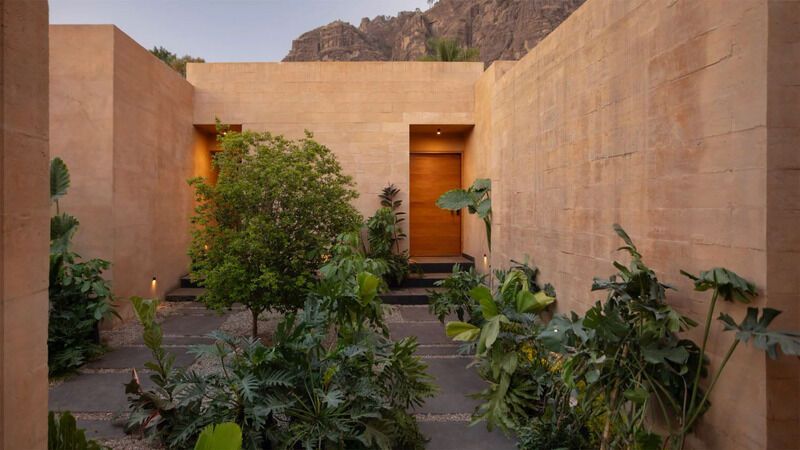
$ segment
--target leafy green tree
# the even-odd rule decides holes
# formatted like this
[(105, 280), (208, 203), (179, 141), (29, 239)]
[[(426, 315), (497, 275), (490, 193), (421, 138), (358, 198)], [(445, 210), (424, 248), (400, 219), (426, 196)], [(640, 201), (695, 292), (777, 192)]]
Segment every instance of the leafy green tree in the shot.
[(428, 54), (420, 58), (421, 61), (456, 62), (461, 62), (480, 61), (479, 49), (470, 47), (462, 47), (455, 39), (440, 37), (436, 38), (431, 38), (428, 42)]
[(186, 64), (191, 62), (202, 63), (206, 62), (203, 58), (186, 55), (180, 57), (176, 54), (161, 46), (155, 46), (149, 51), (154, 55), (180, 74), (185, 78), (186, 76)]
[(302, 305), (304, 292), (315, 278), (315, 273), (337, 235), (359, 228), (361, 217), (349, 202), (357, 197), (351, 177), (344, 175), (335, 155), (326, 147), (314, 141), (310, 132), (302, 140), (292, 141), (271, 134), (245, 131), (224, 133), (220, 140), (223, 151), (217, 154), (213, 164), (220, 171), (215, 185), (199, 177), (189, 181), (195, 189), (198, 205), (192, 222), (196, 226), (190, 251), (193, 279), (206, 288), (206, 292), (201, 298), (209, 307), (220, 309), (239, 302), (251, 310), (253, 321), (252, 335), (257, 336), (257, 317), (267, 309), (292, 310)]

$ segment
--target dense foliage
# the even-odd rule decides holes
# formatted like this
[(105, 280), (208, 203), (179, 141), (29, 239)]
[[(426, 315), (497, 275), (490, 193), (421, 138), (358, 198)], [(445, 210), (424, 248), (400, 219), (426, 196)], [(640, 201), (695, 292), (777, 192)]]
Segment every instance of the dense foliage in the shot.
[[(681, 334), (698, 324), (677, 312), (666, 303), (666, 295), (670, 287), (660, 282), (652, 269), (645, 265), (638, 250), (624, 230), (615, 224), (615, 231), (626, 244), (621, 248), (631, 256), (631, 264), (613, 263), (619, 273), (607, 279), (595, 279), (591, 290), (608, 292), (605, 301), (597, 303), (582, 316), (575, 313), (554, 316), (546, 325), (537, 317), (520, 313), (520, 306), (537, 303), (520, 300), (518, 296), (531, 297), (515, 281), (525, 269), (497, 274), (501, 289), (493, 297), (485, 286), (471, 291), (473, 315), (469, 322), (447, 323), (447, 334), (459, 341), (478, 341), (475, 356), (479, 372), (490, 385), (476, 396), (484, 400), (474, 417), (518, 436), (521, 449), (560, 448), (642, 449), (683, 448), (685, 437), (694, 427), (698, 418), (710, 407), (709, 396), (739, 342), (751, 341), (771, 357), (776, 357), (778, 348), (786, 355), (800, 355), (800, 333), (769, 330), (768, 326), (779, 312), (771, 309), (749, 308), (745, 317), (739, 324), (725, 313), (718, 316), (725, 330), (733, 330), (737, 333), (722, 361), (712, 374), (709, 369), (706, 346), (717, 298), (748, 303), (757, 292), (754, 285), (728, 269), (716, 268), (696, 276), (684, 273), (693, 280), (697, 291), (713, 291), (701, 346)], [(536, 270), (528, 270), (528, 284), (534, 284)]]
[(353, 247), (352, 235), (340, 237), (332, 259), (321, 271), (322, 279), (311, 288), (302, 310), (287, 313), (275, 332), (273, 345), (267, 346), (255, 339), (236, 338), (217, 333), (213, 345), (196, 347), (195, 353), (217, 360), (219, 369), (211, 373), (174, 369), (172, 357), (161, 347), (161, 331), (155, 320), (156, 301), (137, 299), (132, 300), (138, 317), (144, 326), (144, 343), (153, 351), (154, 361), (148, 364), (156, 388), (147, 391), (136, 377), (126, 388), (132, 408), (129, 427), (157, 438), (169, 448), (188, 448), (203, 428), (213, 423), (234, 422), (241, 427), (245, 449), (424, 449), (424, 441), (408, 409), (418, 405), (434, 391), (424, 365), (415, 354), (416, 339), (408, 338), (395, 342), (389, 339), (378, 294), (383, 284), (378, 276), (363, 270), (376, 265)]
[(149, 51), (151, 53), (185, 78), (186, 76), (186, 67), (187, 63), (202, 63), (206, 61), (203, 58), (195, 57), (189, 55), (185, 55), (180, 57), (176, 54), (161, 46), (155, 46)]
[(84, 430), (77, 427), (76, 419), (68, 412), (64, 412), (57, 416), (54, 412), (50, 412), (48, 416), (48, 450), (102, 450), (107, 448), (100, 445), (96, 442), (86, 438)]
[(368, 219), (366, 224), (367, 232), (368, 253), (371, 258), (382, 260), (387, 264), (387, 270), (384, 276), (387, 282), (394, 286), (400, 285), (407, 276), (410, 270), (408, 252), (400, 248), (401, 243), (406, 237), (401, 225), (404, 220), (405, 212), (400, 211), (403, 202), (398, 199), (399, 189), (393, 185), (389, 185), (380, 193), (381, 206), (372, 217)]
[(56, 376), (70, 372), (81, 366), (89, 359), (102, 353), (103, 348), (99, 341), (98, 328), (99, 321), (114, 313), (110, 286), (101, 273), (110, 267), (110, 262), (101, 259), (81, 260), (79, 255), (71, 250), (71, 240), (77, 231), (79, 223), (74, 216), (60, 212), (59, 201), (67, 192), (70, 185), (70, 176), (66, 165), (59, 157), (51, 160), (50, 173), (50, 198), (56, 209), (56, 215), (51, 217), (50, 236), (49, 292), (48, 351), (49, 375)]
[(339, 163), (329, 149), (313, 140), (310, 134), (296, 142), (271, 134), (245, 131), (223, 133), (220, 142), (223, 150), (214, 157), (214, 166), (220, 171), (215, 185), (196, 177), (189, 182), (195, 188), (198, 204), (193, 221), (195, 227), (190, 253), (192, 260), (191, 277), (207, 290), (200, 299), (210, 307), (218, 309), (240, 302), (251, 311), (253, 318), (253, 336), (257, 335), (257, 316), (268, 309), (291, 310), (302, 305), (305, 290), (314, 283), (315, 274), (335, 237), (341, 233), (358, 228), (360, 217), (350, 203), (357, 195), (351, 178), (343, 174)]
[(459, 44), (457, 40), (443, 37), (436, 37), (429, 40), (427, 44), (428, 54), (420, 58), (421, 61), (454, 62), (480, 61), (480, 56), (479, 49), (470, 47), (464, 47)]
[(440, 290), (429, 290), (430, 312), (437, 317), (442, 323), (448, 315), (455, 313), (459, 321), (463, 321), (474, 316), (473, 306), (474, 302), (470, 295), (471, 290), (485, 283), (486, 275), (478, 273), (471, 265), (468, 270), (463, 270), (459, 264), (455, 264), (449, 277), (443, 280), (436, 281), (433, 285)]
[(475, 420), (487, 420), (490, 427), (497, 426), (505, 430), (514, 430), (526, 421), (538, 408), (529, 401), (542, 387), (533, 375), (543, 367), (538, 359), (528, 357), (532, 331), (542, 325), (539, 314), (556, 300), (551, 287), (540, 288), (536, 279), (538, 271), (524, 263), (506, 271), (497, 271), (499, 289), (494, 293), (484, 285), (473, 288), (470, 293), (473, 304), (470, 322), (455, 321), (446, 324), (447, 335), (457, 341), (476, 342), (475, 355), (479, 374), (490, 386), (475, 396), (484, 402), (478, 407), (474, 416)]

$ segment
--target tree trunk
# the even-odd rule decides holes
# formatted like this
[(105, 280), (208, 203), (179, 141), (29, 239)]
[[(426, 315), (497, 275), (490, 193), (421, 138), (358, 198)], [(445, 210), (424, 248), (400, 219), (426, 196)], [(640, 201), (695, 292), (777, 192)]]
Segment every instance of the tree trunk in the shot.
[(254, 339), (258, 337), (258, 316), (260, 315), (260, 311), (254, 310), (256, 309), (251, 309), (252, 319), (252, 336)]

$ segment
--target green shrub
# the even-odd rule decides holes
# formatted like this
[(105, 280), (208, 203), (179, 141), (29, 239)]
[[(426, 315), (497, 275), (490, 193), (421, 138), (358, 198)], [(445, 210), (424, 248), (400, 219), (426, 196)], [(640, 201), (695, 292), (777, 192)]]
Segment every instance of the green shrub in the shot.
[(79, 223), (76, 218), (60, 211), (58, 200), (67, 193), (70, 183), (69, 171), (61, 158), (55, 158), (50, 165), (50, 201), (56, 206), (57, 214), (51, 218), (50, 237), (48, 350), (49, 376), (58, 376), (72, 371), (84, 364), (87, 360), (102, 353), (104, 349), (99, 341), (98, 324), (104, 318), (116, 313), (111, 303), (112, 297), (109, 283), (102, 276), (102, 272), (110, 268), (110, 262), (100, 259), (93, 259), (80, 262), (80, 256), (71, 250), (71, 239), (77, 231)]
[(435, 282), (434, 285), (442, 290), (429, 290), (430, 311), (443, 323), (446, 316), (455, 313), (460, 321), (471, 320), (474, 314), (475, 303), (470, 294), (471, 290), (485, 283), (486, 275), (479, 273), (472, 267), (465, 271), (456, 263), (452, 270), (452, 274), (446, 279)]
[(507, 432), (512, 432), (528, 422), (530, 417), (543, 413), (546, 399), (542, 394), (553, 392), (552, 381), (544, 377), (550, 370), (550, 361), (543, 361), (534, 350), (536, 330), (543, 326), (538, 315), (556, 300), (537, 285), (535, 277), (537, 271), (526, 264), (496, 273), (500, 287), (494, 295), (488, 287), (481, 285), (472, 289), (469, 294), (474, 303), (471, 323), (459, 321), (446, 323), (447, 335), (457, 341), (477, 342), (475, 357), (479, 375), (488, 382), (488, 387), (474, 396), (484, 402), (478, 406), (474, 415), (474, 421), (486, 420), (490, 429), (496, 426)]
[(107, 448), (92, 440), (86, 438), (84, 430), (78, 428), (74, 417), (68, 412), (63, 412), (57, 418), (55, 413), (51, 411), (48, 415), (48, 450), (102, 450)]
[[(658, 281), (654, 271), (644, 264), (641, 254), (623, 229), (615, 224), (615, 231), (626, 244), (620, 249), (630, 253), (631, 261), (628, 266), (615, 262), (618, 273), (608, 279), (595, 279), (591, 290), (608, 292), (605, 302), (598, 302), (581, 317), (574, 313), (569, 316), (556, 316), (538, 336), (539, 342), (547, 348), (561, 354), (564, 359), (562, 377), (569, 388), (581, 390), (580, 408), (591, 412), (596, 424), (598, 418), (602, 425), (592, 429), (601, 449), (621, 448), (656, 449), (667, 447), (682, 448), (685, 438), (701, 415), (710, 407), (709, 396), (739, 342), (753, 341), (755, 346), (776, 358), (778, 346), (787, 355), (800, 355), (800, 333), (768, 330), (769, 323), (779, 312), (765, 307), (760, 318), (758, 308), (749, 308), (743, 322), (737, 323), (725, 313), (718, 317), (725, 329), (737, 332), (723, 360), (713, 373), (709, 372), (706, 346), (717, 298), (748, 303), (756, 293), (755, 286), (730, 270), (716, 268), (692, 277), (697, 291), (711, 290), (713, 294), (706, 319), (702, 346), (679, 335), (697, 325), (695, 321), (678, 313), (666, 303), (666, 292), (672, 288)], [(669, 430), (666, 437), (657, 432), (650, 419), (653, 414)], [(701, 384), (708, 374), (712, 380), (705, 389)]]
[(326, 147), (313, 140), (310, 132), (304, 139), (293, 141), (267, 133), (227, 131), (221, 138), (222, 151), (216, 154), (213, 165), (220, 171), (215, 185), (197, 177), (189, 182), (195, 188), (198, 204), (193, 221), (195, 227), (190, 253), (192, 260), (192, 278), (207, 289), (200, 299), (210, 307), (218, 309), (241, 303), (250, 310), (253, 318), (253, 336), (257, 335), (257, 318), (265, 309), (292, 310), (302, 305), (305, 291), (314, 282), (315, 274), (336, 235), (359, 227), (360, 217), (350, 203), (357, 195), (351, 178), (343, 174), (335, 155)]
[(383, 278), (392, 285), (400, 285), (408, 275), (410, 271), (408, 252), (401, 250), (400, 245), (406, 236), (401, 228), (405, 213), (399, 210), (402, 204), (402, 200), (396, 199), (400, 189), (392, 185), (385, 187), (379, 196), (381, 200), (381, 206), (372, 217), (368, 219), (366, 225), (367, 231), (368, 253), (371, 258), (385, 261), (387, 265), (387, 271)]
[(169, 448), (186, 448), (207, 425), (232, 421), (241, 427), (245, 449), (287, 448), (342, 449), (423, 449), (424, 441), (408, 409), (421, 404), (434, 391), (421, 359), (414, 355), (417, 345), (413, 337), (394, 342), (387, 337), (377, 292), (380, 280), (368, 272), (356, 273), (354, 281), (335, 286), (343, 272), (336, 272), (332, 279), (320, 281), (300, 312), (289, 312), (278, 325), (273, 346), (266, 346), (256, 339), (235, 338), (219, 333), (214, 334), (215, 344), (195, 348), (193, 352), (217, 360), (220, 369), (207, 373), (172, 369), (172, 359), (161, 347), (161, 332), (154, 320), (156, 302), (134, 299), (134, 306), (145, 330), (145, 343), (153, 352), (155, 362), (146, 365), (153, 373), (154, 389), (145, 390), (136, 377), (126, 388), (132, 410), (128, 429), (141, 431), (160, 440)]

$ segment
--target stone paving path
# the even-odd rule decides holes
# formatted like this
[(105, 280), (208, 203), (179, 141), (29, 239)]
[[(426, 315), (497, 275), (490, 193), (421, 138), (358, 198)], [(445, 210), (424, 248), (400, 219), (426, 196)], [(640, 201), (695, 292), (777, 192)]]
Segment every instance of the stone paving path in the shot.
[(394, 306), (399, 312), (389, 324), (391, 336), (396, 339), (408, 336), (417, 336), (419, 344), (418, 353), (429, 367), (429, 373), (434, 376), (439, 392), (415, 412), (422, 431), (430, 440), (427, 446), (427, 450), (511, 450), (516, 448), (514, 442), (498, 431), (488, 432), (484, 424), (469, 426), (470, 416), (478, 402), (467, 395), (481, 390), (486, 386), (473, 369), (467, 367), (472, 357), (458, 355), (458, 346), (445, 336), (444, 327), (434, 316), (429, 313), (427, 305)]
[[(427, 306), (395, 306), (396, 313), (391, 315), (389, 326), (393, 337), (398, 338), (411, 335), (417, 336), (420, 344), (418, 352), (427, 364), (441, 391), (415, 412), (423, 432), (430, 440), (427, 448), (431, 450), (478, 450), (489, 449), (498, 450), (515, 449), (513, 442), (498, 432), (489, 433), (484, 425), (468, 426), (469, 417), (477, 402), (466, 396), (485, 387), (473, 370), (467, 368), (470, 358), (456, 354), (458, 347), (445, 337), (443, 325), (428, 313)], [(56, 411), (71, 411), (76, 417), (80, 426), (87, 429), (87, 436), (97, 439), (120, 439), (124, 437), (123, 425), (126, 417), (127, 403), (123, 385), (130, 381), (132, 368), (142, 369), (150, 354), (138, 337), (111, 351), (99, 359), (88, 364), (75, 376), (51, 388), (49, 402), (50, 409)], [(176, 355), (176, 365), (184, 367), (193, 363), (194, 357), (187, 351), (191, 345), (209, 342), (208, 333), (219, 328), (226, 319), (196, 303), (187, 303), (172, 307), (171, 315), (162, 320), (165, 346)], [(142, 375), (143, 384), (147, 387), (149, 379)]]

